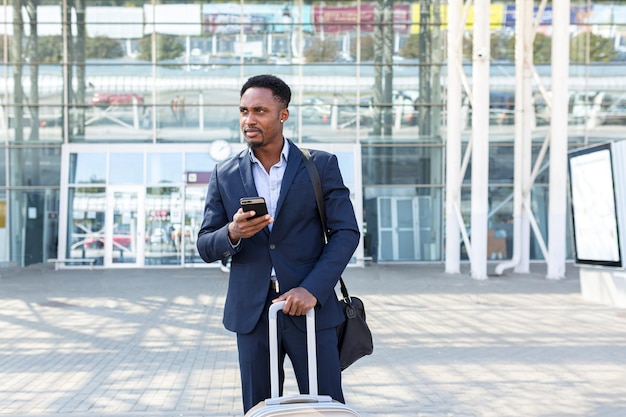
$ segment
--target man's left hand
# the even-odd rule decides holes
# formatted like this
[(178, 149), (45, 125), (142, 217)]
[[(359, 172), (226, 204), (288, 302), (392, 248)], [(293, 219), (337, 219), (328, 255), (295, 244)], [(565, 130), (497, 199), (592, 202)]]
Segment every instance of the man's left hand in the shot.
[(297, 316), (304, 315), (317, 304), (317, 299), (306, 289), (302, 287), (297, 287), (290, 290), (273, 300), (273, 302), (285, 301), (285, 304), (283, 308), (283, 313), (293, 316)]

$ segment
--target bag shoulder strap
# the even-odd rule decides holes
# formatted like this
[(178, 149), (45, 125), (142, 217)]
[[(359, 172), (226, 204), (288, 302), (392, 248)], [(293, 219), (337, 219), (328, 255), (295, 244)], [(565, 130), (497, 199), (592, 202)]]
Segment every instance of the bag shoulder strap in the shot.
[(323, 203), (323, 195), (322, 191), (321, 182), (318, 171), (311, 158), (310, 151), (304, 148), (301, 148), (301, 151), (304, 157), (304, 164), (308, 171), (310, 178), (312, 182), (315, 194), (316, 200), (316, 204), (323, 228), (324, 232), (325, 240), (328, 241), (328, 231), (326, 227), (325, 218), (325, 211)]
[[(304, 158), (303, 160), (313, 184), (316, 199), (316, 203), (318, 211), (324, 232), (324, 236), (327, 243), (328, 239), (328, 231), (325, 220), (325, 213), (323, 201), (323, 196), (320, 177), (318, 171), (311, 158), (311, 155), (309, 150), (305, 148), (300, 148)], [(349, 299), (349, 293), (341, 276), (340, 279), (340, 288), (344, 299)]]

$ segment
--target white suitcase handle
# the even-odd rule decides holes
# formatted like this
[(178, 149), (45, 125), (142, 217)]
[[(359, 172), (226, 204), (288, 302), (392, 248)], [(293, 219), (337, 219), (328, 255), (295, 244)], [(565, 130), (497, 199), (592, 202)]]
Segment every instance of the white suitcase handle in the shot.
[[(316, 347), (315, 324), (315, 315), (314, 308), (311, 308), (306, 314), (307, 351), (308, 361), (309, 387), (309, 396), (314, 401), (326, 401), (333, 400), (328, 396), (319, 396), (317, 384), (317, 364)], [(270, 306), (268, 315), (269, 317), (269, 343), (270, 357), (271, 399), (279, 398), (278, 352), (277, 315), (278, 311), (283, 309), (285, 301), (275, 303)], [(284, 400), (289, 401), (285, 397)]]

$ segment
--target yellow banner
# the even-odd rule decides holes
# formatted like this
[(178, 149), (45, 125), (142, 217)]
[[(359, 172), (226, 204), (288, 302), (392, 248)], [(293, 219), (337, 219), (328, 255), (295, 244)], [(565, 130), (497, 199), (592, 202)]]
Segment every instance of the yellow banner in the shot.
[[(491, 4), (489, 15), (490, 28), (498, 28), (504, 26), (505, 16), (505, 4)], [(435, 16), (432, 9), (430, 15), (430, 24), (432, 25), (440, 23), (440, 28), (444, 30), (447, 29), (448, 19), (448, 4), (440, 6), (439, 14), (438, 18), (439, 22), (435, 22)], [(420, 4), (413, 4), (411, 10), (411, 18), (412, 22), (420, 22)], [(474, 15), (474, 7), (472, 4), (470, 8), (465, 26), (466, 29), (473, 29)], [(418, 34), (420, 26), (419, 24), (412, 24), (410, 31), (411, 34)]]
[(6, 228), (6, 201), (0, 201), (0, 228)]

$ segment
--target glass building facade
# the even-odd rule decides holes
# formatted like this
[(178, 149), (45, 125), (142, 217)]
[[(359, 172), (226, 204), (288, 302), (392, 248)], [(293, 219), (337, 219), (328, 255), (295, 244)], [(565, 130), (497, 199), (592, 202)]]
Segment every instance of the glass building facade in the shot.
[[(344, 177), (350, 188), (364, 236), (354, 260), (371, 259), (375, 262), (442, 262), (444, 255), (445, 195), (447, 2), (442, 0), (278, 1), (140, 1), (7, 0), (0, 7), (0, 45), (2, 64), (0, 87), (0, 262), (14, 262), (23, 266), (58, 258), (68, 259), (68, 266), (82, 266), (80, 259), (92, 258), (99, 266), (202, 266), (195, 248), (195, 234), (201, 221), (207, 182), (215, 163), (245, 148), (238, 128), (239, 89), (248, 77), (260, 73), (277, 74), (292, 86), (293, 97), (285, 135), (304, 147), (321, 148), (338, 153)], [(569, 149), (626, 137), (626, 3), (585, 1), (571, 3), (570, 50)], [(490, 9), (491, 50), (489, 160), (489, 259), (511, 258), (515, 76), (515, 2), (492, 2)], [(536, 158), (549, 131), (549, 105), (551, 10), (536, 3), (538, 18), (533, 57), (536, 79), (546, 82), (547, 92), (535, 87), (534, 153)], [(532, 207), (544, 239), (547, 232), (548, 180), (546, 165), (539, 168), (532, 193)], [(466, 74), (470, 83), (473, 9), (468, 11), (463, 44)], [(463, 183), (461, 213), (467, 226), (470, 217), (470, 162)], [(471, 134), (471, 106), (468, 99), (463, 111), (463, 141), (467, 145)], [(531, 259), (542, 259), (542, 252), (531, 242)]]

